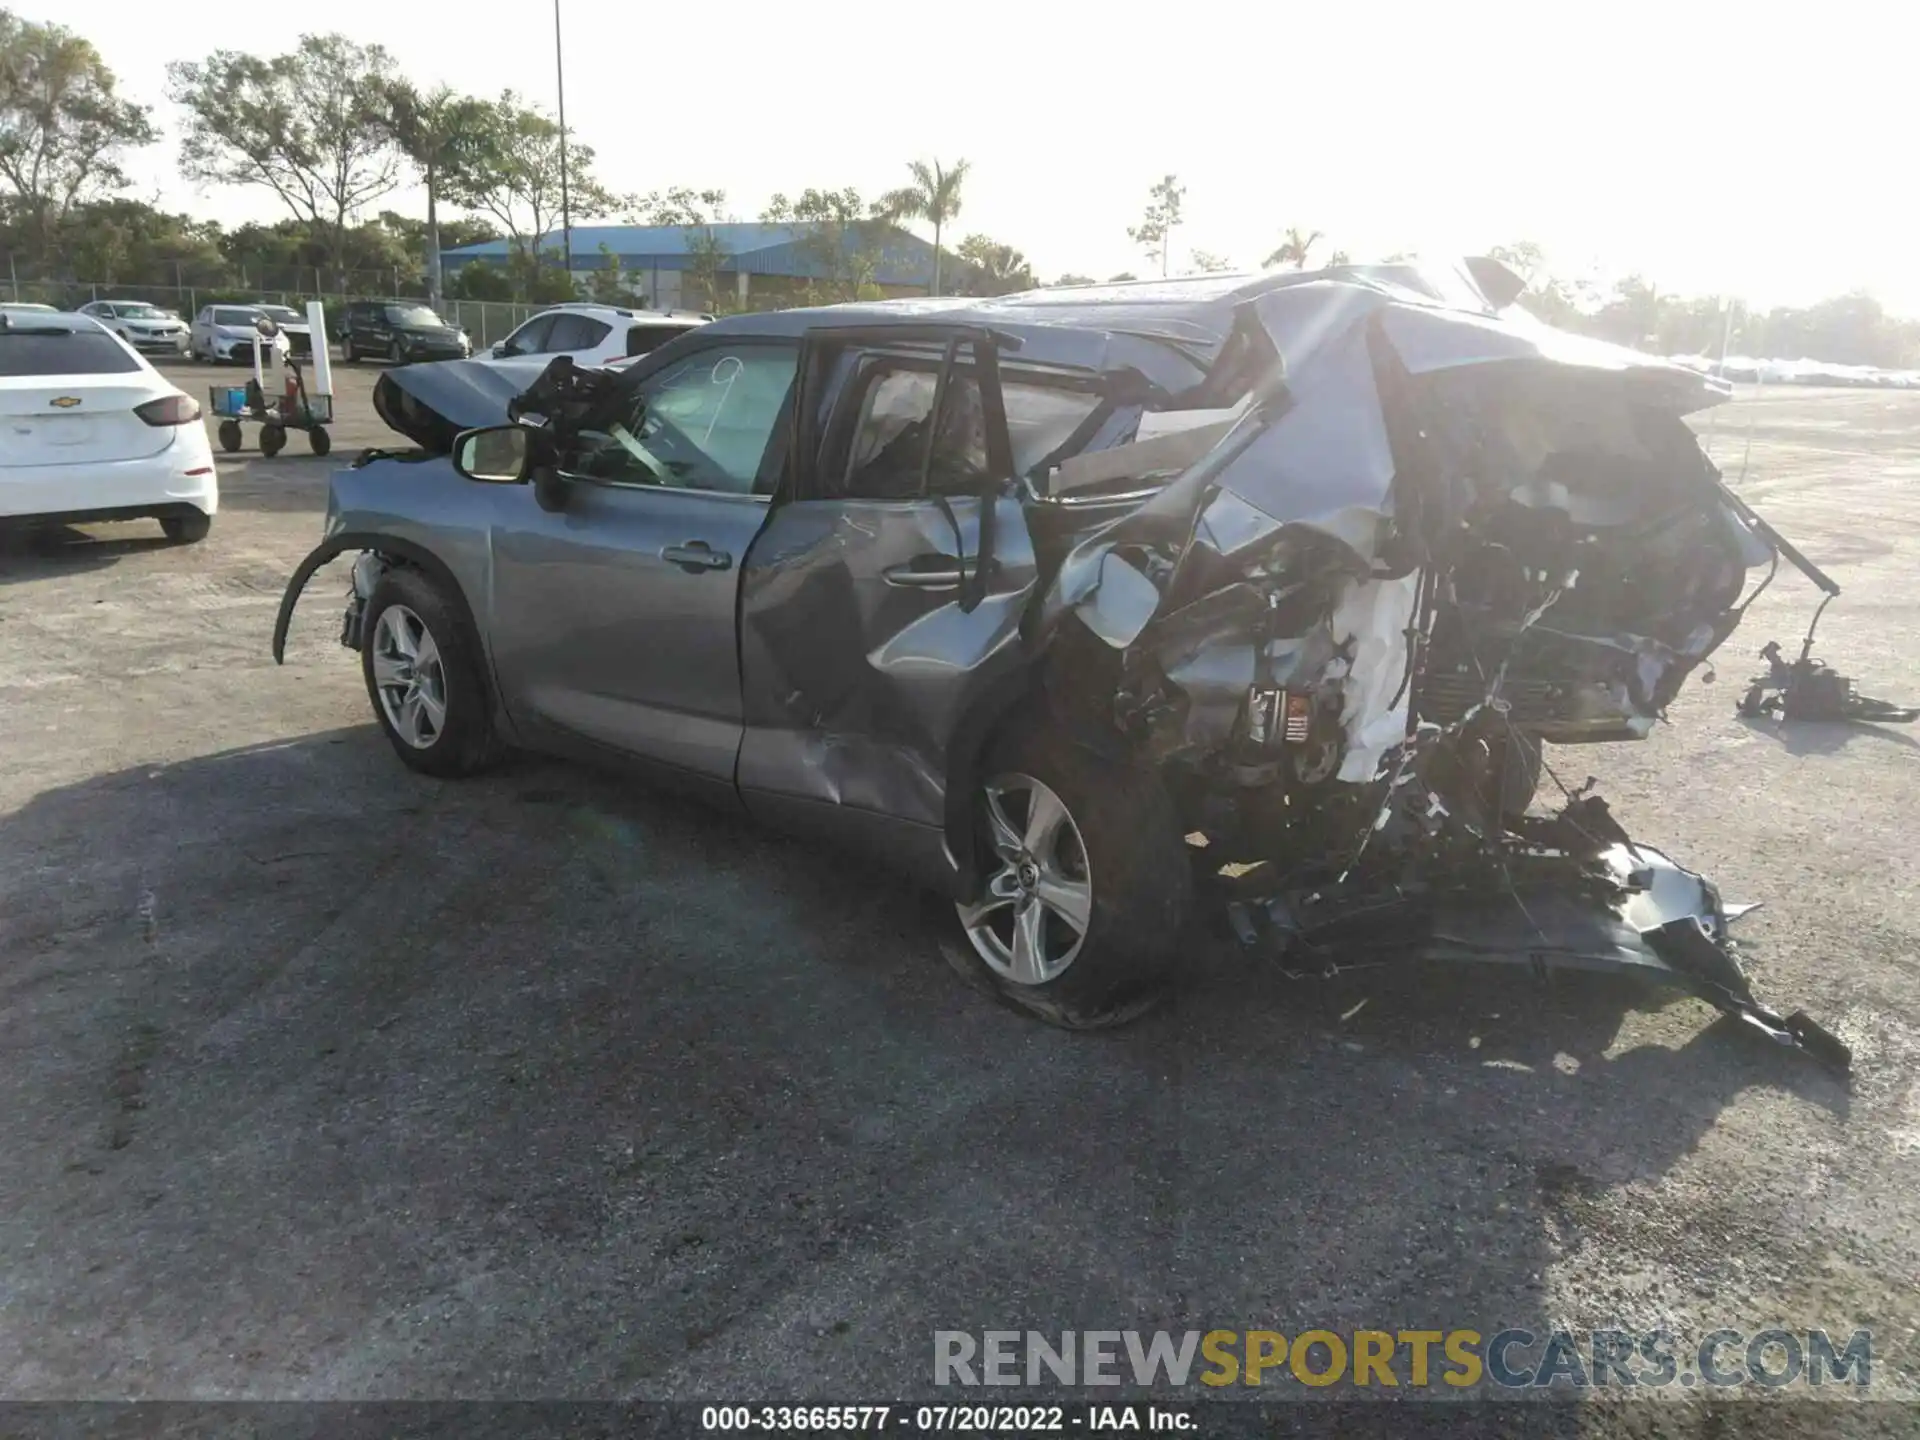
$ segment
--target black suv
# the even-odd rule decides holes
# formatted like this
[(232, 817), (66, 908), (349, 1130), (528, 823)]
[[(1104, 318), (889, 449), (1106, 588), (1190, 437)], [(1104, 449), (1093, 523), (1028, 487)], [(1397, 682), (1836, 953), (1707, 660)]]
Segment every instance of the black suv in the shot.
[(433, 309), (417, 301), (372, 300), (351, 302), (347, 308), (341, 336), (343, 359), (350, 364), (367, 357), (380, 357), (396, 365), (416, 361), (466, 358), (472, 353), (471, 341), (464, 331), (448, 324)]

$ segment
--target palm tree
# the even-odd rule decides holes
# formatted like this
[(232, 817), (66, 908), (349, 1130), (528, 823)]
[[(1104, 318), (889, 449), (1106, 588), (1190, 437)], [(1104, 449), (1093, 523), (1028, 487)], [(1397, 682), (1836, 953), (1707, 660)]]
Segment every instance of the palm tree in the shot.
[(1264, 266), (1271, 267), (1284, 264), (1292, 264), (1296, 269), (1305, 270), (1311, 249), (1324, 237), (1321, 231), (1304, 232), (1297, 227), (1289, 227), (1281, 245), (1265, 259)]
[(395, 144), (420, 173), (427, 196), (426, 264), (430, 302), (437, 307), (441, 302), (441, 271), (437, 202), (451, 171), (457, 169), (464, 149), (477, 125), (480, 103), (442, 86), (424, 94), (402, 79), (387, 87), (385, 125)]
[(969, 162), (962, 158), (947, 169), (936, 159), (930, 163), (916, 160), (908, 164), (914, 183), (884, 195), (877, 209), (889, 219), (922, 218), (932, 225), (934, 233), (934, 265), (931, 293), (938, 295), (941, 288), (942, 233), (946, 224), (957, 218), (961, 210), (963, 185), (969, 169)]

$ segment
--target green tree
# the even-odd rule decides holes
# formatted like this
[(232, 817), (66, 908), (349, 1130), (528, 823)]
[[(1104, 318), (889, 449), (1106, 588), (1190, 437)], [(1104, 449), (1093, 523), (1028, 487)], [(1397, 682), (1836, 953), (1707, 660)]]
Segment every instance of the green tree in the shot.
[(446, 292), (451, 298), (480, 301), (509, 301), (514, 298), (515, 286), (513, 277), (503, 269), (484, 261), (473, 261), (456, 268), (446, 286)]
[(1129, 235), (1151, 257), (1157, 255), (1162, 276), (1167, 276), (1172, 233), (1181, 223), (1185, 189), (1173, 174), (1169, 174), (1150, 188), (1150, 200), (1139, 225), (1129, 229)]
[(638, 307), (647, 305), (649, 298), (633, 288), (617, 254), (604, 242), (598, 246), (602, 264), (589, 273), (586, 288), (587, 297), (599, 304), (622, 307)]
[(727, 195), (723, 189), (695, 190), (689, 187), (675, 186), (663, 192), (654, 191), (634, 201), (628, 215), (629, 223), (641, 225), (694, 227), (725, 223)]
[(1230, 260), (1215, 253), (1202, 250), (1196, 250), (1191, 253), (1190, 261), (1192, 270), (1198, 273), (1218, 273), (1230, 271), (1234, 268)]
[(956, 248), (955, 255), (964, 268), (960, 287), (961, 293), (987, 295), (1009, 294), (1034, 288), (1036, 283), (1029, 262), (1021, 252), (1013, 247), (996, 242), (985, 234), (968, 235)]
[(391, 138), (421, 178), (426, 197), (426, 216), (423, 254), (429, 299), (436, 307), (442, 299), (441, 248), (438, 202), (449, 176), (482, 161), (469, 138), (483, 132), (485, 102), (457, 94), (445, 85), (424, 92), (403, 78), (389, 83), (385, 107)]
[(908, 163), (912, 181), (908, 186), (888, 192), (878, 203), (877, 213), (892, 222), (908, 219), (924, 219), (933, 227), (934, 263), (930, 294), (939, 295), (942, 285), (942, 238), (944, 227), (959, 216), (962, 206), (962, 192), (970, 167), (964, 157), (947, 169), (937, 158), (930, 162), (916, 160)]
[(0, 9), (0, 178), (11, 192), (10, 206), (22, 212), (33, 252), (44, 260), (54, 252), (54, 241), (75, 206), (119, 190), (128, 183), (120, 161), (125, 150), (150, 143), (157, 137), (145, 107), (119, 97), (115, 77), (90, 42), (56, 24), (37, 24)]
[[(497, 101), (480, 104), (463, 142), (462, 162), (447, 173), (447, 191), (450, 202), (486, 215), (500, 224), (525, 262), (515, 270), (533, 284), (541, 267), (541, 249), (554, 249), (547, 238), (561, 214), (562, 184), (561, 130), (557, 123), (508, 90)], [(568, 214), (574, 219), (601, 217), (620, 207), (621, 199), (602, 187), (592, 175), (593, 149), (569, 138), (566, 145)]]
[(898, 233), (882, 212), (864, 205), (856, 187), (837, 190), (808, 189), (795, 199), (776, 192), (763, 213), (762, 223), (782, 225), (792, 238), (796, 249), (814, 272), (807, 284), (808, 297), (847, 301), (878, 296), (876, 276), (888, 242)]
[(1269, 268), (1282, 265), (1290, 265), (1297, 270), (1305, 270), (1313, 247), (1323, 238), (1323, 233), (1317, 230), (1306, 232), (1297, 227), (1289, 227), (1281, 243), (1263, 262), (1263, 266)]
[(268, 189), (308, 228), (336, 271), (349, 217), (398, 185), (398, 159), (392, 136), (389, 80), (397, 63), (381, 45), (359, 45), (337, 34), (301, 36), (293, 52), (269, 57), (219, 50), (205, 60), (169, 63), (169, 97), (186, 112), (180, 152), (183, 175), (204, 182)]
[(115, 198), (74, 205), (54, 241), (72, 274), (101, 284), (154, 287), (203, 288), (227, 284), (229, 268), (218, 244), (222, 234), (217, 224), (183, 215), (164, 213), (141, 201)]
[(1058, 287), (1092, 285), (1098, 283), (1093, 277), (1069, 272), (1059, 277), (1053, 284)]
[(714, 228), (725, 220), (727, 192), (719, 189), (695, 190), (685, 187), (673, 187), (664, 192), (652, 192), (638, 202), (633, 213), (634, 223), (649, 225), (676, 225), (683, 228), (690, 261), (686, 272), (696, 293), (704, 297), (704, 309), (714, 314), (730, 307), (723, 291), (722, 273), (730, 250)]
[[(1523, 278), (1526, 284), (1518, 303), (1538, 319), (1561, 328), (1585, 328), (1584, 311), (1598, 307), (1583, 304), (1580, 288), (1551, 274), (1543, 248), (1535, 242), (1522, 240), (1490, 247), (1487, 253)], [(1653, 312), (1648, 312), (1640, 318), (1649, 325), (1654, 324)]]

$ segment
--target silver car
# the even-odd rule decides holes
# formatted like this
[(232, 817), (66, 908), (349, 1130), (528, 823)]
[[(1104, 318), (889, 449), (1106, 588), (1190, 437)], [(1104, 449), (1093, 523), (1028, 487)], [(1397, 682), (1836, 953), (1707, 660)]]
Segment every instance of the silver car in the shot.
[(323, 541), (291, 577), (272, 643), (279, 659), (298, 596), (320, 564), (356, 554), (339, 638), (359, 654), (372, 711), (403, 763), (438, 777), (475, 774), (514, 746), (630, 768), (782, 827), (856, 847), (953, 901), (955, 963), (1017, 1007), (1074, 1028), (1137, 1014), (1179, 976), (1188, 927), (1203, 910), (1290, 970), (1315, 973), (1392, 958), (1469, 959), (1630, 970), (1700, 993), (1772, 1039), (1844, 1065), (1846, 1048), (1802, 1015), (1779, 1017), (1755, 1000), (1726, 941), (1731, 911), (1709, 883), (1625, 835), (1592, 795), (1529, 814), (1547, 742), (1642, 738), (1685, 679), (1732, 631), (1749, 569), (1775, 557), (1774, 533), (1723, 486), (1681, 417), (1726, 395), (1711, 379), (1639, 354), (1562, 336), (1506, 309), (1519, 284), (1502, 266), (1471, 262), (1042, 291), (984, 301), (890, 303), (723, 318), (618, 372), (557, 362), (523, 395), (493, 367), (465, 360), (383, 373), (374, 404), (414, 449), (371, 453), (333, 476)]
[(176, 315), (146, 301), (102, 300), (80, 306), (79, 312), (96, 318), (143, 354), (183, 355), (188, 347), (188, 326)]

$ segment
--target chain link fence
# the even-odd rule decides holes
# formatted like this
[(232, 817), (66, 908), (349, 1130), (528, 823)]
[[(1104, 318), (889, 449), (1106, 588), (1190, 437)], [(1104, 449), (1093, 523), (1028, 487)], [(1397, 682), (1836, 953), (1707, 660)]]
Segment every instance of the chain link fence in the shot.
[[(228, 285), (130, 285), (80, 280), (37, 280), (0, 276), (0, 298), (16, 303), (37, 303), (68, 311), (96, 301), (129, 301), (150, 303), (188, 322), (207, 304), (282, 304), (304, 311), (307, 301), (318, 298), (326, 308), (328, 327), (337, 339), (349, 300), (401, 298), (425, 302), (424, 287), (389, 283), (378, 286), (352, 284), (354, 278), (388, 278), (385, 271), (361, 277), (348, 276), (348, 288), (288, 285), (257, 288)], [(498, 343), (533, 314), (548, 307), (539, 304), (446, 299), (438, 311), (448, 323), (468, 332), (476, 350)]]

